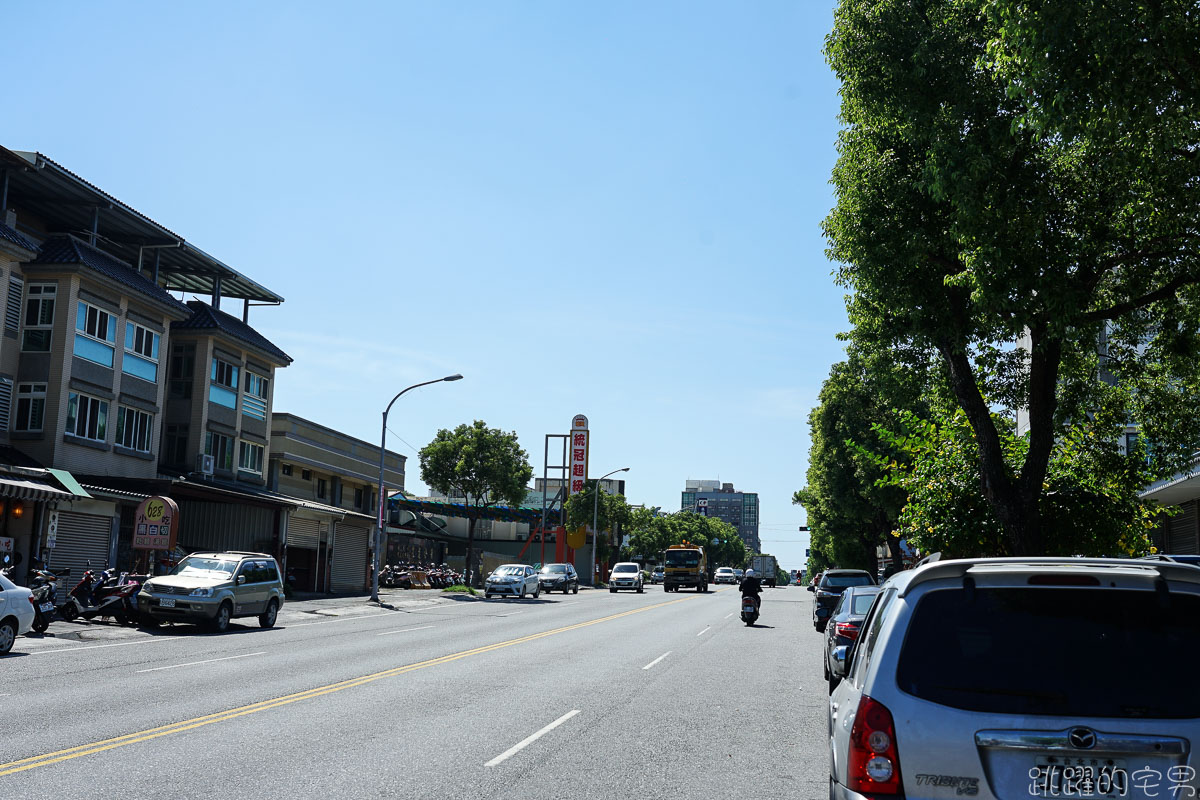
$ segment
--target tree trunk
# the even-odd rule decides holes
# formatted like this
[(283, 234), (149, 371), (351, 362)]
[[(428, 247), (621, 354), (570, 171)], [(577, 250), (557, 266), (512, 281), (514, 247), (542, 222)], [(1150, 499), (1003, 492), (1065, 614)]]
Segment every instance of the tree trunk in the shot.
[(903, 552), (900, 538), (889, 533), (885, 535), (885, 539), (891, 558), (893, 570), (898, 570), (903, 569)]

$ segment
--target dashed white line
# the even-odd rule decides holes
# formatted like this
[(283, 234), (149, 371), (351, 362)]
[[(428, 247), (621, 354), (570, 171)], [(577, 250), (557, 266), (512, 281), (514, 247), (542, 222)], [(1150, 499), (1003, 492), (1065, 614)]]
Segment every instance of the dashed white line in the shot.
[(697, 634), (697, 636), (701, 636), (702, 635), (711, 629), (711, 626), (709, 626), (704, 629)]
[(500, 617), (508, 617), (517, 615), (525, 612), (525, 610), (520, 611), (516, 611), (508, 613), (494, 615)]
[(266, 651), (218, 658), (154, 668), (143, 669), (135, 671), (138, 673), (145, 673), (198, 665), (243, 658), (265, 654)]
[(735, 612), (731, 612), (731, 613), (726, 615), (723, 619), (727, 619), (734, 615), (732, 614)]
[(645, 670), (649, 670), (664, 659), (669, 655), (671, 651), (668, 651), (648, 664), (641, 669)]
[(427, 625), (418, 627), (389, 631), (376, 634), (377, 636), (381, 636), (427, 629), (435, 627), (431, 625)]
[(65, 648), (50, 650), (34, 650), (28, 651), (31, 655), (81, 651), (86, 650), (145, 644), (166, 641), (178, 640), (187, 637), (177, 636), (169, 637), (156, 637), (151, 639), (100, 645), (93, 645)]
[(580, 710), (572, 710), (522, 741), (500, 755), (485, 763), (484, 767), (493, 767), (503, 762), (546, 734), (580, 713)]

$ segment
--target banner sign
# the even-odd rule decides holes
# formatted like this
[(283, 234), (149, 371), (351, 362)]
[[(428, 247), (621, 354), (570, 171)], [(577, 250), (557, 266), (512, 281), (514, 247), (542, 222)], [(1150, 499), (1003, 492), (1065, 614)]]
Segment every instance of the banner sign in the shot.
[(583, 491), (586, 485), (587, 479), (589, 440), (588, 418), (581, 414), (575, 416), (572, 423), (570, 434), (570, 475), (568, 496)]
[(145, 500), (138, 506), (135, 516), (135, 525), (132, 548), (136, 550), (169, 550), (175, 547), (178, 534), (178, 505), (169, 497), (153, 496)]

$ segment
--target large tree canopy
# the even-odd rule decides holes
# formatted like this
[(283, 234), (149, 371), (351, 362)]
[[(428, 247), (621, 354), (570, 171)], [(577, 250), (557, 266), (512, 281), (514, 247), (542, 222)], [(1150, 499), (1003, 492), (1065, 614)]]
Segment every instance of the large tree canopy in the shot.
[[(430, 443), (420, 450), (419, 455), (422, 479), (431, 487), (446, 494), (465, 498), (468, 507), (486, 507), (503, 503), (516, 507), (524, 500), (532, 473), (527, 453), (520, 447), (516, 433), (487, 427), (483, 421), (477, 420), (471, 425), (461, 424), (453, 430), (441, 429)], [(472, 575), (474, 535), (478, 514), (469, 517), (465, 565), (468, 578)]]
[[(1168, 105), (1152, 111), (1113, 81), (1096, 77), (1097, 68), (1078, 70), (1079, 59), (1113, 63), (1115, 74), (1133, 74), (1130, 49), (1112, 48), (1124, 28), (1106, 29), (1098, 8), (1133, 10), (1135, 2), (1085, 2), (1093, 14), (1069, 16), (1087, 35), (1042, 57), (1069, 1), (966, 0), (841, 0), (825, 52), (842, 85), (840, 156), (832, 177), (838, 202), (824, 224), (839, 281), (852, 291), (848, 312), (862, 346), (903, 347), (936, 352), (974, 439), (982, 495), (995, 515), (1008, 553), (1047, 553), (1042, 501), (1053, 450), (1072, 422), (1098, 412), (1137, 420), (1154, 443), (1156, 469), (1163, 473), (1187, 461), (1200, 443), (1200, 418), (1191, 406), (1200, 384), (1200, 165), (1194, 83), (1158, 89), (1150, 101)], [(1152, 56), (1158, 76), (1185, 69), (1196, 20), (1193, 3), (1191, 14), (1160, 14), (1151, 36), (1174, 44), (1171, 56)], [(1027, 440), (1020, 459), (1013, 461), (993, 412), (997, 408), (1019, 410)], [(1107, 125), (1096, 103), (1107, 97), (1121, 103), (1117, 125)], [(1147, 58), (1153, 48), (1132, 47)], [(1063, 103), (1064, 95), (1090, 99)]]

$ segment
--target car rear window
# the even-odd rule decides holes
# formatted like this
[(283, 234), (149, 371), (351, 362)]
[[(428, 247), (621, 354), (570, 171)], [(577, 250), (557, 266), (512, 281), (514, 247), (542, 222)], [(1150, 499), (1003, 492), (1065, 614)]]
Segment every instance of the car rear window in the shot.
[(874, 585), (874, 582), (869, 575), (864, 574), (860, 575), (830, 575), (825, 577), (822, 582), (822, 586), (837, 588), (844, 588), (854, 586), (867, 586)]
[(876, 593), (870, 593), (868, 594), (855, 594), (852, 599), (853, 603), (852, 609), (852, 613), (856, 615), (865, 615), (869, 609), (876, 596)]
[(911, 695), (950, 707), (980, 712), (1055, 716), (1181, 718), (1200, 717), (1200, 694), (1194, 690), (1194, 666), (1200, 662), (1200, 596), (1177, 593), (1162, 596), (1152, 591), (1106, 589), (1033, 587), (935, 590), (922, 597), (911, 615), (895, 673), (899, 687)]

